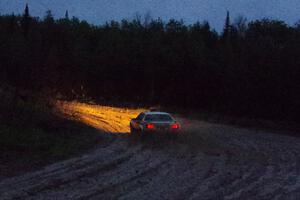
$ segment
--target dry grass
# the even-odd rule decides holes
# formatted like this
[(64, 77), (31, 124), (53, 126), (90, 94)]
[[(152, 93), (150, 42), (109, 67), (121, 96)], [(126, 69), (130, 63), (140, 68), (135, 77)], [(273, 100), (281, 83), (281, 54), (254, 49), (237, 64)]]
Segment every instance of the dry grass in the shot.
[(94, 105), (87, 104), (75, 102), (64, 102), (60, 101), (56, 103), (58, 110), (70, 117), (85, 124), (104, 131), (111, 133), (130, 133), (129, 125), (130, 119), (134, 118), (142, 112), (146, 110), (141, 108), (140, 109), (136, 109), (120, 108), (104, 106)]

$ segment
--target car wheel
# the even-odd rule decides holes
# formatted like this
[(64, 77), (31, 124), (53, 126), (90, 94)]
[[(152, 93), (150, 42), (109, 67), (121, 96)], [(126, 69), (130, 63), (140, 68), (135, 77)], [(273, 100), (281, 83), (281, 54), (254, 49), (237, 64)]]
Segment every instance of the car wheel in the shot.
[(130, 125), (130, 131), (131, 135), (135, 135), (136, 134), (136, 130)]

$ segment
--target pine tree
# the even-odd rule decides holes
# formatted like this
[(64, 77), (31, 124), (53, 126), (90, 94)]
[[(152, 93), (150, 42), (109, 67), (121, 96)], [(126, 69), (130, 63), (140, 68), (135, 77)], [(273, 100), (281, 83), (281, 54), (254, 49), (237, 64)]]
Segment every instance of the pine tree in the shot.
[(69, 15), (68, 10), (66, 10), (65, 15), (65, 19), (68, 20), (69, 20)]
[(24, 17), (29, 18), (30, 14), (29, 16), (29, 9), (28, 4), (26, 4), (24, 13)]
[(30, 23), (30, 17), (28, 4), (26, 4), (22, 20), (22, 25), (24, 36), (27, 37), (28, 35)]
[(44, 18), (44, 22), (53, 24), (54, 22), (54, 20), (51, 10), (47, 10), (46, 13), (45, 17)]
[(230, 36), (231, 29), (230, 18), (230, 14), (228, 10), (227, 13), (224, 27), (223, 32), (223, 37), (224, 39), (228, 39)]

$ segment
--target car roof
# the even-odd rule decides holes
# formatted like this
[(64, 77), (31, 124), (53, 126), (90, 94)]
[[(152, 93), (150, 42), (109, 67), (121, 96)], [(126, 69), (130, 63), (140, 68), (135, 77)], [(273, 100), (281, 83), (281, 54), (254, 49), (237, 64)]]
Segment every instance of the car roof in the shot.
[(170, 114), (165, 112), (151, 111), (147, 111), (149, 112), (144, 112), (146, 115), (157, 114), (170, 115)]

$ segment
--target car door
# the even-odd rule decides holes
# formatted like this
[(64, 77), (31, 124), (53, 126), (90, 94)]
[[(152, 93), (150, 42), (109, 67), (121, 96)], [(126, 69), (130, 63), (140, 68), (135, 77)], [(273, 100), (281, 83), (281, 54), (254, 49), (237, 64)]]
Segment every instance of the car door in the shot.
[(146, 114), (142, 113), (138, 115), (136, 119), (134, 119), (132, 124), (135, 129), (141, 129), (141, 125), (143, 120), (145, 116), (145, 115)]

